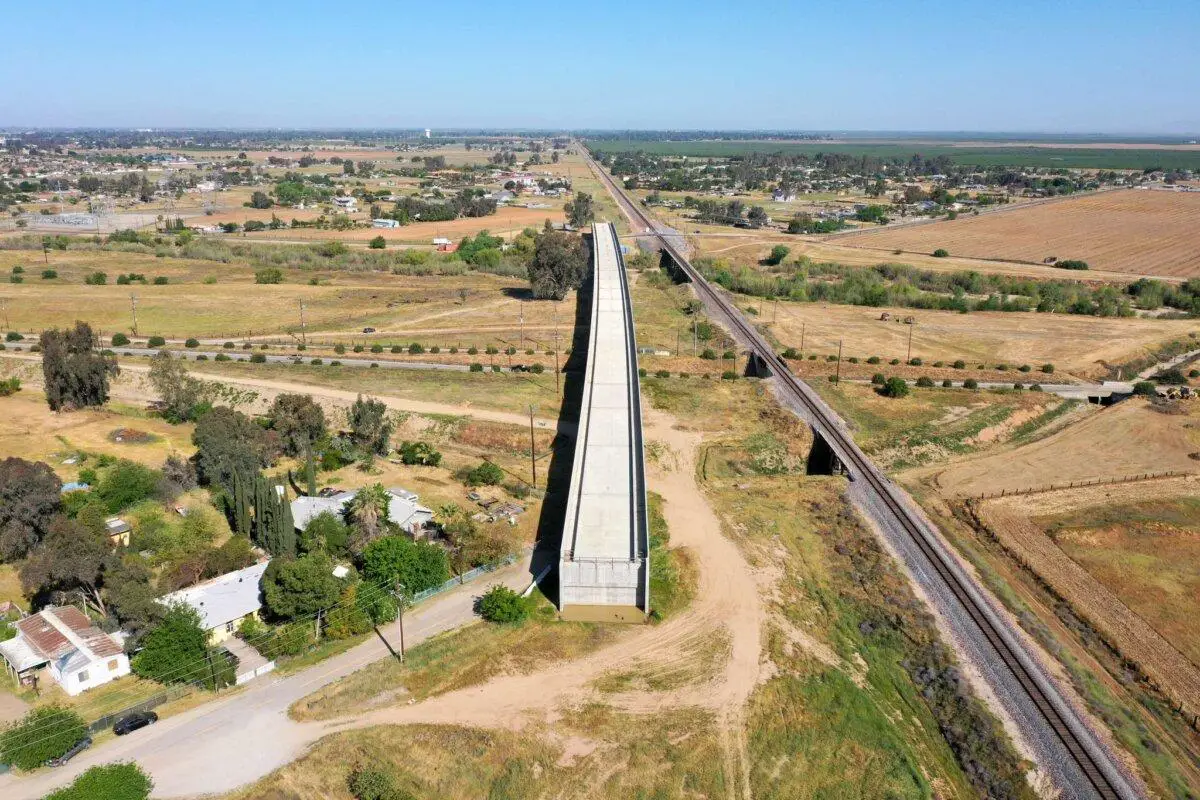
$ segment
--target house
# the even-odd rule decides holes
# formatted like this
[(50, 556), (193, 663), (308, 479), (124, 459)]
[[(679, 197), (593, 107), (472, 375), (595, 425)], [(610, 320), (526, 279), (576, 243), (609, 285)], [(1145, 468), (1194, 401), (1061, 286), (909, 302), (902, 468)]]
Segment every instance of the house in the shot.
[[(418, 504), (418, 494), (399, 488), (389, 488), (388, 520), (410, 534), (416, 534), (432, 521), (434, 511)], [(338, 517), (343, 515), (347, 506), (356, 495), (356, 491), (340, 491), (324, 497), (320, 496), (299, 497), (292, 501), (290, 508), (296, 528), (301, 531), (305, 530), (312, 519), (322, 513), (328, 512)]]
[(338, 212), (347, 213), (352, 213), (357, 211), (357, 199), (349, 196), (337, 196), (333, 198), (334, 210)]
[(372, 228), (391, 229), (399, 227), (400, 223), (394, 219), (379, 218), (381, 219), (372, 219)]
[(32, 682), (36, 673), (43, 669), (71, 696), (129, 674), (131, 665), (119, 642), (93, 625), (83, 613), (74, 607), (50, 607), (16, 622), (17, 636), (0, 644), (0, 652), (8, 672), (19, 683)]
[(105, 528), (111, 545), (115, 547), (120, 546), (129, 547), (132, 528), (128, 522), (118, 517), (110, 517), (105, 520)]
[(264, 562), (222, 575), (200, 584), (165, 595), (158, 601), (165, 605), (182, 603), (192, 607), (200, 614), (202, 627), (209, 633), (210, 641), (215, 644), (225, 640), (235, 633), (242, 622), (248, 618), (257, 616), (261, 608), (261, 580), (269, 562)]
[(504, 190), (497, 191), (487, 195), (486, 198), (493, 200), (498, 203), (507, 203), (512, 201), (515, 196), (512, 191)]
[(796, 200), (796, 194), (794, 190), (781, 188), (775, 191), (772, 196), (774, 202), (791, 202)]

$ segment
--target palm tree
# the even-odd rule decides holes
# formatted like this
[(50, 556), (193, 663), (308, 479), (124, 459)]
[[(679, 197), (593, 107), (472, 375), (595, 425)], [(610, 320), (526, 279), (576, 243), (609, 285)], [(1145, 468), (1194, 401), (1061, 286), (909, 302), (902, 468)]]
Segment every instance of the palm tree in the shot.
[(354, 526), (357, 534), (355, 538), (360, 549), (380, 535), (381, 523), (388, 521), (390, 494), (380, 482), (359, 489), (347, 507), (347, 517)]

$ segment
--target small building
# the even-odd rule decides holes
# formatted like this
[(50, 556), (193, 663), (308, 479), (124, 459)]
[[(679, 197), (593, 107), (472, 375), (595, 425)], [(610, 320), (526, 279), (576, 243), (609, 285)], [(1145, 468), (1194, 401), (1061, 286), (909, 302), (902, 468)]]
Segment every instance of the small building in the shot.
[(333, 198), (333, 203), (335, 211), (346, 213), (352, 213), (357, 211), (357, 199), (351, 196), (337, 196)]
[(69, 482), (63, 484), (60, 491), (63, 495), (76, 491), (87, 491), (91, 488), (89, 484), (82, 482)]
[(16, 622), (17, 636), (0, 644), (0, 652), (8, 672), (18, 683), (30, 683), (39, 671), (43, 670), (71, 696), (130, 674), (129, 660), (116, 640), (96, 627), (82, 612), (73, 607), (51, 607)]
[(393, 229), (399, 227), (400, 224), (398, 220), (392, 219), (381, 218), (372, 220), (372, 228), (389, 229)]
[(200, 614), (202, 627), (209, 633), (210, 641), (215, 644), (222, 642), (234, 634), (245, 619), (257, 616), (261, 609), (261, 580), (269, 562), (264, 561), (246, 568), (222, 575), (200, 584), (165, 595), (158, 601), (165, 605), (182, 603), (192, 607)]
[(791, 202), (796, 200), (796, 195), (795, 191), (788, 189), (778, 189), (772, 194), (773, 201), (778, 202)]
[[(417, 535), (433, 519), (433, 511), (419, 504), (417, 494), (400, 488), (389, 488), (388, 520), (398, 526), (407, 533)], [(341, 491), (327, 496), (299, 497), (291, 502), (291, 512), (297, 530), (304, 531), (313, 518), (323, 513), (330, 513), (337, 517), (341, 517), (349, 504), (356, 495), (357, 491)]]
[(118, 517), (111, 517), (105, 520), (105, 527), (111, 545), (115, 547), (120, 546), (126, 547), (129, 546), (132, 529), (131, 525), (126, 521)]

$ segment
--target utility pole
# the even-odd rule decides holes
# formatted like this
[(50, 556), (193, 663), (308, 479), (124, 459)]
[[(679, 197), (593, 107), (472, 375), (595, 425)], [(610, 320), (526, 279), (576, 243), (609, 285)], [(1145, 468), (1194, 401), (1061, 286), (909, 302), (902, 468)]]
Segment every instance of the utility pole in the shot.
[(912, 335), (915, 322), (909, 325), (908, 336), (908, 340), (906, 360), (906, 364), (911, 361)]
[(555, 359), (556, 396), (561, 397), (561, 391), (560, 354), (559, 335), (557, 329), (555, 332), (555, 348), (554, 346)]
[(779, 300), (778, 295), (774, 299), (774, 306), (772, 324), (774, 324), (777, 320), (777, 316)]
[(4, 317), (4, 325), (6, 330), (10, 329), (9, 323), (8, 310), (8, 302), (6, 298), (0, 300), (0, 307), (3, 311)]
[(530, 453), (532, 484), (536, 489), (536, 455), (535, 446), (534, 423), (534, 413), (535, 407), (531, 404), (529, 405), (530, 423), (530, 438), (531, 448)]
[(396, 590), (398, 610), (398, 618), (399, 640), (400, 647), (399, 652), (399, 661), (403, 665), (405, 657), (404, 629), (403, 622), (403, 615), (407, 600), (405, 592), (405, 586), (397, 580), (396, 586)]
[(693, 313), (693, 357), (697, 356), (697, 321), (695, 316)]
[(800, 347), (800, 351), (802, 355), (805, 351), (805, 343), (806, 323), (802, 322), (801, 342)]
[(306, 348), (306, 333), (305, 310), (305, 304), (302, 298), (299, 302), (300, 319), (301, 329), (301, 337), (302, 343)]
[(840, 368), (842, 360), (842, 340), (839, 340), (839, 345), (837, 363), (836, 373), (835, 378), (835, 384), (840, 385)]
[(132, 332), (134, 336), (138, 336), (138, 328), (136, 312), (137, 304), (137, 295), (130, 295), (132, 311)]

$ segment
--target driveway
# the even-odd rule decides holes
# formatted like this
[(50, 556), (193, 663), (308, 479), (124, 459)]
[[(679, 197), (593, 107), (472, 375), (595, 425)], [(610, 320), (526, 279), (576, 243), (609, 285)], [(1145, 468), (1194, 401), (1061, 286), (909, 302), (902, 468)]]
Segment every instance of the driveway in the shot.
[[(388, 649), (376, 636), (348, 651), (290, 676), (277, 677), (273, 673), (247, 685), (246, 689), (163, 721), (125, 737), (111, 739), (73, 759), (66, 767), (19, 776), (0, 775), (0, 796), (8, 800), (34, 800), (67, 783), (91, 766), (118, 761), (135, 761), (153, 777), (155, 798), (225, 793), (257, 779), (301, 756), (308, 746), (331, 731), (326, 722), (297, 723), (286, 716), (291, 704), (316, 690), (389, 655)], [(497, 582), (519, 590), (529, 585), (528, 561), (522, 561), (423, 603), (405, 616), (405, 642), (410, 647), (436, 635), (476, 621), (473, 608), (475, 597)], [(391, 641), (397, 638), (395, 623), (382, 632)]]

